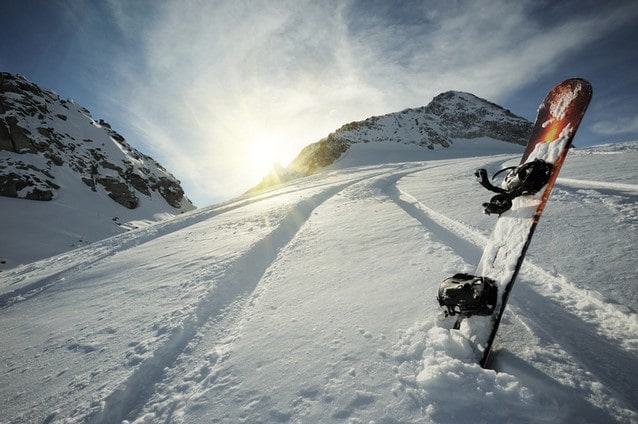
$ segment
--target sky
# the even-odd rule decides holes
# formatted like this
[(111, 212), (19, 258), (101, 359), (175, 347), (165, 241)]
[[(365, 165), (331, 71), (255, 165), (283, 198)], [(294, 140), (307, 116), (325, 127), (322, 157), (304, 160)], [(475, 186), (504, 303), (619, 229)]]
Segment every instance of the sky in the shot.
[(188, 196), (199, 208), (232, 198), (257, 184), (275, 162), (286, 166), (304, 146), (319, 140), (346, 123), (428, 104), (434, 96), (449, 89), (469, 92), (506, 107), (516, 114), (533, 121), (539, 102), (555, 83), (574, 76), (588, 79), (594, 87), (594, 97), (574, 143), (579, 146), (638, 139), (638, 3), (634, 0), (586, 1), (431, 0), (413, 1), (356, 0), (3, 0), (0, 24), (0, 71), (23, 75), (31, 81), (89, 108), (94, 118), (107, 120), (132, 146), (157, 160), (180, 180)]

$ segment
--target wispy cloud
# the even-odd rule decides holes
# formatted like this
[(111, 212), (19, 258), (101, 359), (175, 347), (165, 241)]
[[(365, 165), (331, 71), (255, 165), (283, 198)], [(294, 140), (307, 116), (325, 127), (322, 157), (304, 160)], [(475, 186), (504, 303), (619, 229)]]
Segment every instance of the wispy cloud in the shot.
[(592, 125), (592, 130), (602, 135), (609, 136), (613, 136), (638, 132), (638, 116), (633, 117), (620, 117), (612, 118), (602, 121), (597, 122)]
[[(141, 68), (118, 64), (123, 80), (128, 82), (112, 97), (122, 99), (124, 110), (136, 117), (137, 126), (159, 159), (184, 179), (197, 200), (227, 197), (251, 186), (265, 170), (246, 163), (246, 151), (257, 143), (268, 143), (281, 154), (280, 161), (290, 160), (304, 145), (317, 140), (347, 121), (425, 104), (435, 95), (447, 89), (465, 90), (496, 101), (558, 66), (564, 57), (602, 35), (608, 28), (628, 17), (619, 9), (602, 15), (570, 19), (570, 14), (549, 23), (533, 19), (539, 8), (536, 1), (415, 1), (395, 6), (394, 2), (290, 1), (267, 2), (234, 0), (209, 2), (181, 1), (149, 3), (136, 11), (136, 20), (143, 20), (141, 32), (130, 37), (141, 41), (138, 60), (145, 65)], [(136, 31), (129, 16), (116, 6), (113, 10), (123, 32)]]

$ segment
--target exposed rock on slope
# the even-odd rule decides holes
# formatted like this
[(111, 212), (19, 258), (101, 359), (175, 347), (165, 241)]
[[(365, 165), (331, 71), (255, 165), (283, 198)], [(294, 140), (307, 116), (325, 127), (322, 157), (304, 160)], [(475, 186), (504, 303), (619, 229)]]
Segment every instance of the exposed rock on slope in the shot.
[(180, 183), (157, 162), (133, 148), (107, 122), (94, 120), (89, 111), (72, 101), (62, 99), (52, 91), (44, 90), (22, 77), (0, 72), (0, 195), (17, 198), (48, 201), (53, 199), (64, 187), (62, 181), (73, 179), (82, 181), (89, 190), (107, 195), (117, 203), (129, 209), (136, 209), (140, 204), (140, 197), (145, 196), (150, 199), (160, 196), (167, 204), (166, 210), (186, 211), (195, 208), (185, 196)]

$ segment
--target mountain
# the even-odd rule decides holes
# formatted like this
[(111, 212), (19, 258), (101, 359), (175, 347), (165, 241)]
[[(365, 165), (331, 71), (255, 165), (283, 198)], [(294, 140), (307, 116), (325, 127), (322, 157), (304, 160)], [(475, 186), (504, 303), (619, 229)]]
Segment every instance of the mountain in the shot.
[[(155, 220), (194, 209), (177, 179), (153, 159), (130, 146), (122, 136), (103, 120), (95, 120), (87, 109), (70, 100), (63, 100), (54, 92), (41, 88), (22, 77), (0, 72), (0, 205), (2, 209), (0, 219), (5, 226), (10, 222), (17, 239), (4, 232), (5, 241), (14, 241), (18, 244), (3, 243), (0, 259), (6, 262), (21, 243), (34, 252), (53, 238), (62, 237), (67, 239), (69, 249), (75, 243), (88, 241), (81, 234), (94, 231), (84, 227), (103, 226), (102, 236), (109, 236), (128, 229), (130, 221)], [(60, 253), (43, 249), (42, 255)], [(35, 232), (39, 236), (29, 241), (23, 239), (31, 237)], [(45, 256), (34, 255), (32, 259)]]
[(114, 201), (129, 209), (140, 207), (140, 195), (152, 198), (157, 193), (171, 208), (184, 211), (194, 208), (185, 196), (179, 182), (154, 160), (131, 147), (123, 137), (102, 120), (95, 121), (88, 110), (69, 100), (63, 100), (55, 93), (42, 89), (20, 76), (0, 73), (0, 151), (4, 152), (0, 181), (0, 195), (35, 200), (52, 200), (61, 187), (55, 182), (57, 175), (69, 174), (81, 181), (92, 191), (105, 193)]
[[(473, 272), (496, 217), (483, 214), (481, 204), (492, 196), (475, 182), (473, 170), (482, 166), (491, 172), (518, 162), (523, 146), (485, 139), (456, 142), (452, 148), (431, 150), (395, 143), (358, 143), (328, 171), (295, 180), (264, 192), (194, 211), (49, 258), (0, 273), (0, 422), (7, 423), (401, 423), (446, 424), (484, 422), (543, 423), (638, 423), (638, 300), (637, 281), (638, 232), (638, 142), (574, 149), (568, 155), (522, 267), (497, 337), (492, 370), (479, 367), (467, 339), (437, 321), (440, 310), (435, 299), (440, 281), (456, 272)], [(429, 155), (428, 161), (386, 162), (391, 148), (412, 154), (419, 148)], [(377, 166), (350, 166), (346, 163), (373, 163)], [(503, 153), (510, 146), (519, 152)]]
[(532, 123), (502, 107), (469, 93), (450, 91), (438, 95), (426, 106), (380, 116), (371, 117), (363, 121), (348, 123), (323, 139), (304, 148), (287, 168), (292, 175), (309, 175), (320, 169), (332, 164), (346, 153), (352, 145), (359, 143), (398, 143), (417, 146), (432, 150), (436, 147), (450, 148), (457, 139), (472, 139), (487, 138), (522, 145), (526, 144), (530, 134)]

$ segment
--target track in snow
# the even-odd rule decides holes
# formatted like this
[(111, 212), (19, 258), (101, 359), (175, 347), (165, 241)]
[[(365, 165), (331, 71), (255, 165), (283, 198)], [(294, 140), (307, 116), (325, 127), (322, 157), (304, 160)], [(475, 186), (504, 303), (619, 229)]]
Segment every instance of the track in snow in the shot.
[(575, 188), (588, 188), (608, 190), (612, 193), (630, 193), (634, 195), (638, 194), (638, 185), (632, 184), (586, 180), (565, 178), (558, 178), (556, 184)]
[[(638, 411), (638, 398), (633, 388), (638, 377), (638, 322), (635, 314), (623, 311), (588, 290), (578, 288), (563, 277), (546, 271), (526, 258), (505, 316), (499, 339), (517, 338), (521, 335), (507, 334), (514, 320), (518, 323), (518, 329), (529, 333), (528, 337), (539, 345), (534, 347), (538, 356), (567, 355), (561, 362), (566, 372), (572, 373), (572, 382), (567, 384), (579, 384), (594, 397), (598, 396), (610, 404), (615, 404), (619, 401)], [(487, 237), (476, 230), (429, 207), (395, 185), (384, 188), (384, 193), (406, 212), (430, 231), (440, 243), (449, 245), (466, 263), (478, 263)], [(552, 370), (537, 370), (527, 362), (534, 362), (534, 358), (522, 361), (512, 354), (496, 349), (494, 365), (496, 370), (507, 371), (513, 374), (524, 373), (533, 380), (544, 381), (539, 387), (548, 386), (545, 373)], [(635, 192), (638, 186), (627, 184), (620, 184), (578, 180), (563, 180), (564, 185), (576, 188), (589, 187), (610, 191)], [(571, 387), (553, 381), (557, 396), (570, 396)], [(599, 391), (601, 385), (611, 390)], [(591, 344), (591, 340), (597, 340), (596, 346)]]
[[(261, 411), (275, 421), (307, 416), (304, 409), (332, 411), (333, 420), (393, 407), (402, 408), (406, 398), (431, 421), (454, 422), (451, 414), (472, 414), (472, 402), (485, 402), (485, 393), (496, 394), (503, 411), (511, 411), (526, 399), (516, 385), (530, 387), (537, 398), (527, 406), (520, 404), (522, 418), (548, 398), (546, 417), (560, 417), (562, 400), (570, 406), (570, 418), (593, 417), (599, 423), (613, 420), (610, 410), (637, 409), (634, 382), (637, 377), (638, 327), (635, 314), (609, 303), (595, 292), (580, 288), (556, 271), (548, 272), (546, 263), (526, 260), (498, 337), (504, 349), (496, 353), (495, 368), (502, 373), (478, 369), (473, 361), (447, 368), (460, 350), (454, 345), (439, 343), (445, 329), (434, 325), (434, 281), (447, 276), (447, 269), (472, 272), (487, 239), (487, 219), (475, 217), (453, 204), (461, 196), (476, 196), (464, 185), (472, 176), (435, 169), (447, 166), (458, 168), (458, 160), (361, 169), (317, 178), (312, 185), (292, 185), (116, 237), (43, 262), (31, 273), (28, 266), (3, 275), (12, 283), (2, 285), (7, 315), (32, 305), (43, 304), (69, 290), (89, 291), (103, 270), (116, 272), (113, 281), (127, 281), (127, 274), (117, 272), (116, 264), (135, 265), (132, 269), (163, 281), (137, 288), (123, 284), (124, 296), (138, 296), (146, 289), (161, 289), (171, 298), (155, 309), (165, 315), (149, 318), (127, 335), (135, 337), (128, 345), (124, 328), (115, 326), (109, 330), (124, 342), (105, 350), (105, 362), (91, 389), (102, 404), (87, 402), (88, 397), (72, 384), (88, 381), (83, 370), (62, 372), (58, 384), (68, 377), (70, 394), (82, 402), (69, 418), (94, 423), (128, 420), (174, 423), (197, 414), (197, 408), (203, 407), (207, 416), (223, 417), (223, 405), (235, 412)], [(355, 304), (340, 303), (316, 322), (348, 321), (348, 329), (367, 343), (360, 345), (349, 335), (334, 336), (341, 327), (329, 323), (323, 334), (305, 332), (315, 321), (303, 321), (305, 327), (289, 323), (291, 302), (306, 295), (304, 288), (337, 294), (350, 281), (361, 286), (357, 296), (341, 296)], [(591, 200), (598, 209), (630, 207), (636, 186), (570, 179), (559, 185), (559, 199), (571, 201)], [(253, 347), (263, 347), (271, 333), (258, 334), (271, 312), (283, 331), (303, 333), (301, 350), (268, 370), (251, 362)], [(83, 328), (46, 341), (46, 347), (79, 355), (85, 340), (89, 356), (111, 339), (90, 340), (100, 327), (87, 328), (87, 319)], [(321, 370), (315, 369), (316, 361), (296, 367), (297, 377), (309, 372), (297, 390), (286, 384), (287, 393), (269, 392), (256, 374), (272, 377), (281, 371), (281, 383), (290, 381), (285, 370), (312, 356), (313, 349), (320, 353)], [(56, 394), (41, 402), (49, 409), (38, 420), (50, 421), (67, 418), (74, 398), (64, 401)], [(376, 325), (378, 315), (355, 324), (358, 311), (370, 309), (372, 291), (382, 287), (389, 291), (376, 306), (390, 325)], [(218, 238), (233, 237), (233, 220), (245, 218), (251, 223), (242, 227), (241, 242), (225, 244), (225, 252), (208, 252)], [(335, 253), (315, 263), (321, 269), (306, 273), (306, 259), (322, 257), (326, 247), (343, 253), (355, 248), (357, 260), (351, 262)], [(266, 364), (286, 348), (271, 346), (260, 356)], [(455, 405), (448, 395), (459, 386), (468, 406)], [(36, 364), (36, 360), (17, 360), (12, 377)], [(429, 361), (431, 371), (443, 377), (422, 380), (416, 378)], [(262, 199), (273, 199), (272, 205), (242, 208)], [(398, 331), (401, 339), (396, 346), (384, 336)], [(483, 411), (481, 418), (499, 419), (499, 411)], [(394, 288), (412, 294), (407, 301), (391, 292)], [(122, 260), (130, 254), (149, 259), (142, 262)], [(448, 182), (449, 193), (437, 193), (434, 188)], [(443, 375), (448, 371), (462, 376), (461, 382)], [(231, 215), (207, 223), (208, 219), (233, 210)], [(194, 259), (183, 253), (191, 248), (201, 254)], [(164, 265), (171, 273), (168, 277), (158, 274)], [(318, 312), (304, 305), (294, 311)], [(366, 244), (372, 249), (373, 259), (366, 258)], [(130, 357), (139, 345), (147, 351)], [(588, 344), (589, 337), (601, 342), (595, 347)], [(109, 296), (119, 285), (100, 292)], [(382, 397), (389, 385), (394, 396)], [(336, 359), (326, 349), (345, 355)], [(447, 204), (457, 213), (444, 213)], [(383, 279), (376, 279), (377, 263)], [(609, 195), (619, 199), (609, 206)], [(396, 269), (400, 282), (391, 279)], [(302, 194), (284, 200), (291, 192)], [(412, 324), (421, 317), (429, 322)], [(163, 325), (156, 335), (154, 325)], [(631, 414), (617, 416), (619, 422)], [(112, 370), (118, 373), (103, 379)], [(500, 166), (500, 158), (490, 164)]]
[[(630, 352), (638, 352), (638, 337), (635, 314), (628, 314), (618, 309), (588, 290), (578, 288), (560, 275), (546, 271), (526, 257), (521, 273), (524, 280), (535, 287), (546, 296), (564, 304), (564, 308), (592, 325), (602, 325), (597, 330), (599, 334), (606, 334), (616, 343), (622, 345)], [(448, 244), (468, 263), (477, 263), (482, 253), (482, 247), (487, 243), (487, 237), (468, 225), (453, 219), (425, 205), (409, 194), (392, 185), (385, 190), (386, 194), (403, 209), (434, 233), (440, 241), (451, 240)], [(588, 303), (588, 305), (570, 305), (570, 299), (576, 302), (580, 300)], [(591, 308), (595, 308), (598, 314), (593, 316), (587, 312)], [(624, 325), (622, 321), (628, 321), (630, 325)]]
[[(228, 358), (233, 356), (234, 344), (240, 336), (239, 334), (246, 322), (253, 320), (254, 306), (262, 295), (271, 289), (267, 286), (263, 287), (261, 280), (264, 272), (253, 275), (251, 289), (235, 296), (234, 300), (226, 304), (224, 310), (211, 315), (207, 323), (201, 326), (198, 334), (193, 336), (185, 354), (172, 360), (171, 369), (157, 379), (154, 393), (149, 393), (145, 404), (139, 399), (136, 409), (129, 418), (148, 414), (168, 423), (183, 412), (185, 399), (194, 399), (210, 390), (214, 390), (219, 393), (228, 393), (228, 396), (238, 396), (236, 391), (246, 390), (246, 384), (242, 382), (241, 373), (225, 363)], [(367, 196), (379, 192), (382, 187), (393, 184), (404, 175), (414, 172), (413, 170), (391, 169), (386, 168), (384, 171), (358, 180), (348, 185), (335, 189), (332, 194), (342, 194), (348, 190), (354, 197)], [(300, 391), (299, 398), (313, 398), (317, 396), (312, 389)], [(264, 402), (259, 398), (267, 396), (255, 389), (254, 393), (246, 393), (246, 396), (255, 396), (254, 402)], [(272, 254), (264, 267), (259, 267), (264, 271), (275, 263), (278, 258)], [(285, 249), (294, 236), (291, 232), (289, 237), (285, 238), (286, 242), (281, 244), (277, 250)], [(236, 267), (248, 266), (250, 262), (242, 257)], [(174, 396), (175, 391), (189, 392), (183, 398)], [(325, 198), (319, 207), (331, 200), (334, 196)], [(298, 230), (307, 223), (307, 219), (299, 223)], [(277, 416), (271, 416), (273, 420), (278, 421)], [(367, 399), (361, 406), (367, 405)], [(225, 412), (219, 411), (220, 416)], [(144, 409), (137, 410), (138, 406)]]
[[(242, 197), (210, 207), (193, 211), (185, 215), (151, 225), (151, 226), (131, 231), (93, 243), (89, 245), (56, 256), (3, 272), (3, 279), (8, 282), (0, 289), (0, 310), (9, 307), (16, 303), (22, 302), (39, 294), (50, 288), (60, 284), (78, 272), (85, 271), (106, 258), (125, 251), (133, 247), (141, 245), (158, 237), (179, 231), (223, 214), (233, 211), (251, 204), (275, 197), (294, 193), (316, 187), (329, 186), (334, 185), (319, 178), (316, 182), (305, 184), (302, 189), (295, 186), (286, 186), (256, 195)], [(47, 270), (46, 276), (42, 276), (42, 272), (36, 273), (37, 277), (30, 277), (33, 271), (39, 271), (43, 269)]]
[[(232, 332), (232, 328), (237, 326), (245, 314), (244, 310), (250, 306), (252, 294), (257, 287), (263, 275), (276, 259), (278, 254), (293, 238), (310, 217), (316, 208), (344, 189), (371, 176), (356, 178), (348, 182), (331, 186), (317, 194), (294, 205), (288, 213), (271, 233), (257, 242), (230, 265), (209, 292), (195, 306), (193, 314), (174, 330), (163, 345), (156, 349), (151, 357), (143, 361), (124, 382), (106, 398), (101, 411), (89, 417), (89, 423), (108, 423), (134, 419), (157, 390), (157, 384), (164, 378), (166, 369), (173, 367), (180, 355), (191, 342), (195, 341), (205, 326), (208, 333), (214, 327), (217, 334)], [(213, 365), (219, 359), (216, 353), (207, 359)], [(372, 177), (379, 175), (377, 171)]]

